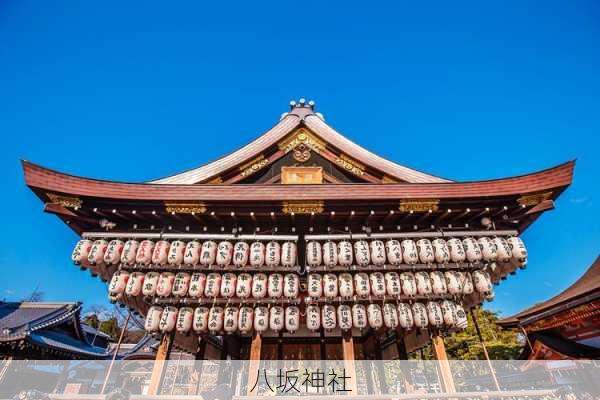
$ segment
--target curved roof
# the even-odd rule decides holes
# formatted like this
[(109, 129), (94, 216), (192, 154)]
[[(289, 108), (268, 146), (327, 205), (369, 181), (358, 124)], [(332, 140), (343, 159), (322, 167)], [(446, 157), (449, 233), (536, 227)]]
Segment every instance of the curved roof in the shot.
[(330, 145), (360, 162), (365, 164), (392, 177), (408, 183), (432, 183), (451, 182), (449, 180), (428, 174), (400, 165), (376, 155), (348, 139), (324, 122), (321, 116), (313, 112), (313, 106), (299, 106), (292, 106), (291, 112), (286, 114), (276, 125), (253, 141), (239, 149), (223, 157), (202, 166), (171, 176), (151, 181), (148, 183), (163, 184), (194, 184), (206, 181), (226, 171), (243, 164), (279, 142), (295, 130), (302, 126), (306, 127)]
[(492, 180), (469, 182), (451, 182), (414, 184), (408, 183), (377, 184), (365, 183), (316, 185), (244, 184), (229, 185), (225, 184), (190, 185), (186, 184), (124, 183), (79, 177), (58, 172), (29, 162), (22, 161), (26, 184), (33, 189), (63, 193), (71, 195), (129, 200), (180, 200), (209, 201), (213, 200), (242, 201), (318, 200), (345, 200), (349, 199), (370, 200), (426, 199), (431, 198), (445, 199), (520, 195), (558, 189), (552, 197), (558, 196), (559, 192), (571, 183), (575, 161), (570, 161), (549, 169), (521, 176)]

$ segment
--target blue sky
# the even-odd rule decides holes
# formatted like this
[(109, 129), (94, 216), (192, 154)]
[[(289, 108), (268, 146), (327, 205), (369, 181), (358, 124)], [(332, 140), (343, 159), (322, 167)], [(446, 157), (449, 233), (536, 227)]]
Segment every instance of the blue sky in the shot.
[(600, 3), (592, 1), (431, 2), (260, 2), (194, 2), (127, 4), (120, 2), (53, 2), (4, 0), (0, 4), (0, 115), (3, 228), (0, 234), (0, 299), (22, 299), (38, 285), (48, 300), (81, 300), (88, 304), (107, 302), (105, 285), (71, 265), (69, 255), (77, 238), (60, 220), (42, 212), (42, 204), (24, 185), (19, 158), (78, 175), (126, 181), (142, 181), (163, 176), (202, 164), (241, 146), (274, 124), (292, 98), (314, 99), (329, 123), (354, 141), (387, 158), (441, 176), (459, 180), (474, 180), (523, 174), (577, 158), (574, 185), (558, 200), (556, 209), (540, 218), (524, 236), (530, 251), (530, 267), (501, 285), (491, 306), (507, 315), (557, 293), (576, 279), (600, 253), (599, 191), (596, 177), (600, 171)]

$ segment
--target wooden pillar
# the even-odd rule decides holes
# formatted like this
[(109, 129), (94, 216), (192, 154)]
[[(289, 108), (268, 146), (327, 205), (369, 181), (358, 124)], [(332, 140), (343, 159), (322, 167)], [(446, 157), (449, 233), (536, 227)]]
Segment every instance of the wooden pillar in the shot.
[(483, 349), (484, 355), (486, 359), (497, 391), (501, 391), (500, 386), (492, 364), (490, 360), (488, 352), (479, 327), (475, 311), (472, 308), (470, 311), (476, 332)]
[(192, 381), (190, 387), (188, 391), (188, 395), (195, 395), (199, 393), (200, 383), (201, 383), (202, 371), (204, 356), (207, 342), (202, 336), (198, 338), (199, 342), (196, 354), (195, 354), (193, 370), (191, 380)]
[(175, 332), (174, 331), (169, 333), (164, 334), (159, 345), (154, 363), (147, 395), (158, 395), (160, 389), (164, 375), (164, 374), (173, 345)]
[(439, 362), (440, 373), (443, 387), (446, 393), (455, 393), (456, 391), (450, 367), (447, 356), (443, 339), (439, 334), (433, 334), (432, 337), (432, 342), (434, 354), (436, 358)]
[(380, 393), (384, 394), (388, 394), (388, 387), (386, 379), (385, 370), (383, 362), (383, 357), (382, 344), (379, 336), (375, 336), (376, 334), (374, 331), (375, 341), (375, 355), (376, 353), (375, 366), (376, 374), (377, 374), (380, 386)]
[(354, 343), (353, 338), (351, 332), (348, 332), (343, 335), (342, 340), (342, 345), (345, 373), (349, 378), (346, 382), (346, 389), (349, 390), (348, 394), (354, 395), (357, 394), (357, 384), (355, 362)]
[(400, 365), (400, 369), (402, 372), (406, 393), (412, 393), (414, 390), (414, 386), (412, 382), (412, 377), (410, 369), (410, 363), (408, 360), (408, 354), (406, 350), (406, 346), (404, 341), (404, 337), (401, 335), (400, 331), (396, 331), (396, 342), (398, 354), (398, 361)]
[(247, 386), (247, 393), (249, 397), (257, 394), (258, 387), (252, 392), (253, 387), (258, 379), (261, 356), (262, 339), (259, 333), (254, 332), (251, 344), (249, 361), (249, 366)]

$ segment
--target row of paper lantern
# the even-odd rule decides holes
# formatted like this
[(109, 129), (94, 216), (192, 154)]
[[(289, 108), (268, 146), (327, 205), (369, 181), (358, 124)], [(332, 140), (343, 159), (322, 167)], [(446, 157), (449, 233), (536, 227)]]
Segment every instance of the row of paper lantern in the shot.
[(400, 241), (393, 239), (384, 242), (380, 240), (359, 240), (352, 243), (348, 241), (341, 241), (337, 243), (330, 241), (323, 242), (311, 241), (307, 242), (306, 257), (308, 266), (349, 266), (355, 263), (360, 266), (389, 264), (393, 265), (422, 263), (427, 264), (435, 263), (439, 264), (469, 262), (473, 263), (482, 261), (489, 262), (499, 261), (505, 263), (515, 259), (520, 263), (526, 263), (527, 252), (523, 242), (519, 237), (512, 237), (507, 238), (499, 237), (482, 237), (478, 239), (468, 237), (463, 239), (453, 238), (446, 240), (439, 238), (431, 240), (424, 238), (416, 241), (409, 239)]
[[(150, 240), (129, 240), (125, 242), (118, 239), (108, 241), (101, 239), (94, 241), (82, 239), (77, 244), (72, 254), (73, 261), (78, 264), (86, 261), (92, 264), (122, 265), (160, 265), (217, 266), (226, 267), (232, 265), (238, 267), (249, 265), (253, 267), (292, 267), (296, 265), (297, 249), (295, 242), (285, 242), (281, 244), (275, 241), (265, 243), (258, 241), (252, 243), (223, 241), (218, 243), (214, 241), (199, 242), (193, 241), (186, 243), (180, 240), (170, 242), (161, 239), (155, 243)], [(416, 241), (409, 239), (399, 241), (392, 238), (385, 243), (381, 240), (373, 240), (369, 242), (365, 240), (332, 242), (308, 241), (306, 249), (306, 261), (309, 266), (350, 266), (355, 263), (361, 266), (371, 265), (433, 263), (445, 264), (451, 262), (510, 262), (513, 258), (521, 264), (526, 263), (527, 251), (522, 240), (516, 236), (506, 239), (502, 237), (482, 237), (478, 239), (468, 237), (463, 239), (453, 238), (446, 240), (438, 238), (433, 240), (423, 238)]]
[[(321, 306), (312, 304), (306, 306), (306, 327), (311, 331), (318, 331), (321, 327), (328, 331), (338, 328), (342, 330), (373, 328), (378, 329), (384, 327), (391, 329), (436, 328), (453, 328), (464, 329), (467, 325), (466, 313), (461, 305), (448, 300), (439, 302), (431, 301), (424, 303), (386, 303), (381, 306), (375, 303), (364, 305), (359, 303), (352, 305), (342, 304), (336, 307), (328, 304)], [(300, 328), (300, 309), (296, 306), (281, 307), (276, 305), (269, 308), (265, 306), (250, 307), (246, 306), (238, 307), (228, 306), (198, 307), (194, 309), (190, 307), (177, 308), (172, 306), (163, 307), (151, 306), (146, 316), (145, 329), (149, 332), (170, 332), (175, 331), (185, 334), (191, 331), (198, 333), (218, 333), (222, 332), (231, 333), (238, 331), (245, 334), (255, 331), (261, 333), (270, 330), (276, 332), (284, 330), (293, 334)]]
[(185, 242), (178, 240), (171, 242), (160, 240), (156, 242), (149, 240), (138, 241), (134, 240), (123, 241), (118, 239), (108, 241), (101, 239), (94, 241), (82, 239), (77, 244), (72, 254), (72, 259), (75, 263), (80, 264), (86, 261), (92, 264), (122, 265), (143, 265), (178, 266), (182, 265), (195, 266), (201, 265), (207, 267), (214, 265), (224, 267), (232, 265), (238, 267), (249, 265), (256, 267), (276, 267), (280, 266), (291, 267), (296, 266), (297, 256), (297, 247), (295, 242), (288, 241), (281, 244), (275, 240), (267, 243), (256, 241), (250, 244), (242, 241), (234, 243), (227, 241), (207, 241), (203, 243), (196, 241)]
[[(266, 297), (294, 299), (298, 297), (300, 284), (299, 275), (292, 273), (284, 274), (274, 273), (267, 275), (263, 273), (250, 274), (214, 273), (209, 274), (180, 272), (176, 274), (169, 272), (131, 272), (120, 270), (114, 273), (108, 288), (110, 297), (117, 298), (123, 294), (130, 296), (145, 295), (143, 296), (209, 298), (220, 297), (229, 298), (233, 297), (261, 299)], [(409, 296), (422, 295), (455, 295), (470, 294), (474, 291), (490, 295), (492, 291), (491, 277), (487, 271), (476, 270), (471, 273), (459, 271), (436, 271), (429, 272), (424, 271), (399, 273), (392, 271), (384, 273), (376, 272), (369, 274), (362, 272), (354, 274), (342, 273), (338, 275), (331, 273), (323, 274), (312, 273), (308, 275), (307, 284), (308, 296), (312, 298), (332, 298), (339, 297), (350, 298), (356, 295), (362, 297), (387, 295), (396, 297), (402, 294)]]

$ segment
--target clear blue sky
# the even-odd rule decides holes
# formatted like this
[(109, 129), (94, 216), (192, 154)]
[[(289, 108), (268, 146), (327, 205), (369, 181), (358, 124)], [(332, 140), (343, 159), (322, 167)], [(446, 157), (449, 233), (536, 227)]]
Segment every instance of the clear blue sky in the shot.
[(68, 257), (77, 238), (58, 218), (42, 213), (42, 203), (24, 186), (19, 158), (78, 175), (139, 182), (203, 164), (242, 145), (273, 125), (291, 100), (304, 96), (315, 101), (329, 123), (353, 140), (390, 159), (441, 176), (459, 180), (494, 178), (530, 172), (578, 158), (573, 186), (557, 201), (557, 209), (542, 216), (524, 236), (530, 251), (530, 267), (501, 285), (491, 306), (507, 315), (557, 293), (576, 279), (600, 253), (599, 195), (600, 101), (600, 4), (596, 1), (543, 1), (402, 3), (281, 1), (268, 2), (147, 2), (133, 6), (119, 2), (0, 1), (0, 113), (3, 229), (0, 235), (0, 298), (21, 299), (39, 285), (48, 300), (81, 300), (88, 304), (106, 302), (106, 286), (73, 266)]

